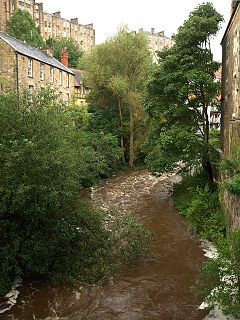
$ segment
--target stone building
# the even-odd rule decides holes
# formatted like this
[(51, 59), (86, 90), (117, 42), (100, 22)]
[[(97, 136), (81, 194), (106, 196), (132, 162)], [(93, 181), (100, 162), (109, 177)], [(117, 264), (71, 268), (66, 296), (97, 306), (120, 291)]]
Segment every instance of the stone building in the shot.
[(81, 70), (75, 69), (71, 69), (71, 70), (74, 74), (74, 95), (77, 102), (77, 103), (81, 105), (85, 105), (86, 103), (86, 98), (90, 90), (89, 89), (84, 83), (83, 80), (83, 71)]
[(222, 100), (222, 113), (223, 111), (222, 120), (222, 134), (224, 143), (223, 144), (224, 154), (229, 155), (231, 148), (232, 136), (234, 132), (236, 126), (240, 121), (240, 52), (240, 1), (232, 0), (232, 12), (231, 17), (224, 35), (222, 41), (222, 50), (223, 54), (222, 59), (222, 90), (221, 94)]
[[(0, 32), (0, 90), (6, 92), (12, 89), (18, 92), (24, 89), (27, 89), (31, 92), (36, 89), (47, 88), (49, 87), (54, 89), (64, 101), (70, 101), (68, 100), (74, 96), (74, 73), (60, 62), (51, 56), (50, 52), (44, 52), (41, 50), (31, 46), (8, 35)], [(66, 52), (63, 51), (62, 56), (62, 60), (66, 59)]]
[(157, 32), (156, 33), (154, 28), (151, 28), (151, 32), (147, 31), (142, 30), (144, 29), (139, 29), (139, 32), (144, 32), (147, 37), (149, 49), (152, 53), (154, 63), (158, 61), (157, 52), (162, 50), (163, 48), (167, 47), (167, 48), (171, 47), (174, 43), (174, 41), (170, 38), (166, 36), (165, 37), (164, 31)]
[[(238, 150), (240, 150), (240, 1), (232, 0), (231, 5), (231, 17), (222, 40), (222, 50), (223, 54), (222, 59), (222, 91), (221, 95), (222, 99), (222, 123), (223, 151), (225, 156), (232, 156), (237, 154)], [(224, 205), (229, 230), (240, 229), (240, 202), (239, 197), (231, 193), (227, 190), (223, 188), (222, 193), (222, 198)]]
[(78, 18), (68, 20), (61, 17), (61, 12), (49, 13), (44, 12), (43, 3), (38, 3), (34, 0), (0, 0), (0, 32), (7, 32), (7, 23), (15, 10), (19, 9), (28, 11), (31, 15), (37, 26), (40, 28), (41, 34), (44, 39), (53, 38), (59, 38), (63, 37), (70, 38), (70, 37), (77, 41), (82, 47), (85, 51), (89, 49), (95, 45), (95, 31), (92, 24), (83, 25), (78, 23)]

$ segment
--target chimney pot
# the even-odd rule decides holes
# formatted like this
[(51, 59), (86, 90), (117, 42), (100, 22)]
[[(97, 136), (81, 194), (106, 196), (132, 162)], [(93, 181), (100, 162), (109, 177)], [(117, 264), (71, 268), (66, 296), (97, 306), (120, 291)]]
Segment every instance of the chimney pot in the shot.
[(64, 49), (63, 47), (61, 51), (60, 62), (66, 67), (68, 67), (68, 51), (66, 47)]

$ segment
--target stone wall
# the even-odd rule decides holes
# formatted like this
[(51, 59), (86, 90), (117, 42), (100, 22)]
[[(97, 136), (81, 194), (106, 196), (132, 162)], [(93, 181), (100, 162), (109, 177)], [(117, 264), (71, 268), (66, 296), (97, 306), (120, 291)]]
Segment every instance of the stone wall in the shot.
[(221, 94), (222, 100), (222, 132), (224, 143), (223, 147), (225, 155), (229, 155), (230, 149), (230, 133), (231, 121), (236, 119), (240, 119), (240, 39), (240, 4), (231, 20), (228, 30), (226, 32), (222, 42), (223, 51), (222, 70), (222, 90)]
[[(223, 151), (225, 156), (229, 157), (233, 156), (236, 148), (240, 149), (240, 22), (240, 8), (239, 1), (232, 1), (232, 16), (222, 42), (223, 53), (222, 64), (222, 90), (221, 94), (222, 100), (222, 113), (221, 126), (223, 141)], [(240, 228), (240, 198), (232, 194), (226, 190), (223, 190), (221, 194), (228, 224), (229, 230)]]
[(240, 227), (240, 198), (233, 195), (226, 190), (223, 190), (221, 194), (221, 198), (224, 204), (225, 214), (226, 217), (228, 230), (232, 230), (239, 229)]
[[(240, 197), (232, 194), (228, 191), (227, 190), (223, 190), (221, 194), (221, 197), (223, 201), (227, 221), (227, 225), (230, 231), (231, 230), (232, 230), (240, 228)], [(229, 156), (233, 156), (236, 150), (236, 149), (240, 150), (240, 120), (235, 119), (237, 120), (233, 120), (230, 122), (229, 131)]]
[(0, 63), (0, 90), (4, 92), (6, 92), (10, 90), (16, 90), (17, 88), (17, 69), (16, 54), (15, 52), (7, 43), (0, 39), (0, 58), (1, 56)]
[[(66, 101), (73, 96), (74, 92), (74, 76), (58, 69), (57, 68), (53, 68), (49, 65), (43, 63), (43, 71), (44, 75), (41, 80), (40, 74), (40, 70), (41, 62), (36, 60), (32, 60), (33, 65), (32, 66), (33, 71), (32, 76), (28, 76), (28, 62), (29, 58), (23, 55), (18, 54), (18, 67), (19, 87), (23, 89), (30, 89), (32, 90), (44, 88), (51, 87), (56, 90), (58, 94), (60, 94), (63, 100)], [(63, 78), (60, 83), (60, 77)]]
[[(32, 90), (44, 88), (51, 87), (56, 90), (57, 93), (61, 95), (62, 99), (66, 101), (74, 96), (74, 76), (64, 71), (54, 68), (47, 64), (43, 64), (39, 61), (32, 59), (32, 66), (33, 71), (32, 76), (28, 76), (28, 63), (29, 57), (19, 54), (16, 55), (16, 52), (4, 41), (0, 39), (0, 57), (5, 57), (0, 60), (0, 91), (7, 92), (11, 90), (17, 91), (17, 89), (21, 90), (26, 89), (30, 89)], [(41, 63), (43, 66), (43, 74), (42, 80), (40, 76), (40, 69)], [(62, 78), (60, 82), (60, 77)]]

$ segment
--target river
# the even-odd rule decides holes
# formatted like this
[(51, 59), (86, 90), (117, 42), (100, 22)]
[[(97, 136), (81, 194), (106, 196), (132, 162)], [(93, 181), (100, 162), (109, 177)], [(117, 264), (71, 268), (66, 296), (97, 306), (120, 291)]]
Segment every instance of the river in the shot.
[(192, 294), (191, 289), (195, 282), (199, 266), (205, 259), (200, 240), (189, 232), (186, 223), (173, 206), (170, 195), (170, 187), (178, 178), (177, 176), (167, 177), (154, 177), (145, 171), (140, 170), (122, 175), (111, 179), (100, 186), (92, 192), (92, 200), (96, 206), (106, 209), (118, 208), (122, 211), (132, 211), (145, 227), (153, 231), (156, 238), (150, 246), (151, 255), (132, 265), (125, 267), (117, 277), (111, 278), (107, 286), (87, 286), (78, 284), (74, 286), (52, 286), (40, 283), (24, 283), (19, 289), (20, 293), (15, 306), (9, 311), (0, 316), (2, 320), (29, 320), (33, 319), (58, 320), (151, 320), (192, 320), (203, 319), (207, 312), (197, 308), (202, 302)]

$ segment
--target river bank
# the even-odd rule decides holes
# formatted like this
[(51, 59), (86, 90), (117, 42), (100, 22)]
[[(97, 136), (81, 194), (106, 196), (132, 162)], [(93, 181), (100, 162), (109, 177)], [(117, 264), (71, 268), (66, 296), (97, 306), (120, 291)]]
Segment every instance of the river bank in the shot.
[(117, 278), (112, 278), (106, 286), (87, 286), (79, 285), (64, 287), (56, 287), (38, 283), (24, 283), (20, 290), (18, 302), (11, 310), (2, 315), (2, 320), (13, 319), (25, 320), (32, 319), (82, 319), (91, 320), (96, 319), (137, 320), (141, 319), (156, 320), (164, 320), (173, 319), (184, 320), (203, 319), (208, 312), (197, 308), (202, 302), (192, 294), (190, 287), (195, 283), (198, 271), (198, 267), (205, 259), (200, 240), (189, 232), (185, 221), (178, 213), (172, 203), (169, 190), (178, 177), (153, 177), (143, 170), (135, 172), (127, 173), (111, 179), (92, 192), (92, 200), (96, 206), (108, 209), (117, 209), (133, 212), (146, 228), (152, 230), (155, 235), (155, 240), (150, 246), (151, 255), (141, 259), (123, 269)]

